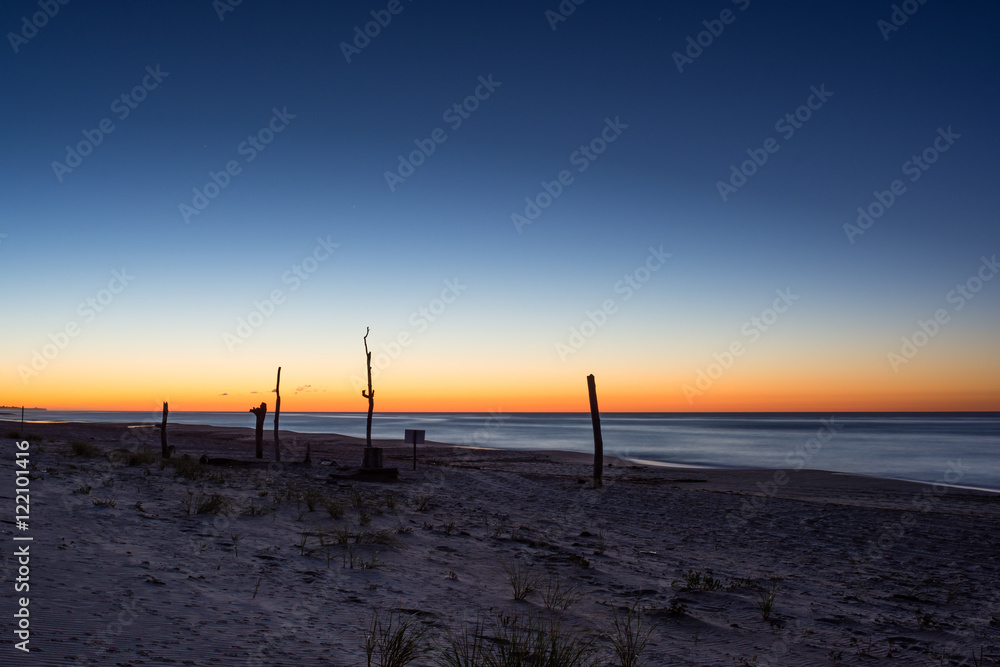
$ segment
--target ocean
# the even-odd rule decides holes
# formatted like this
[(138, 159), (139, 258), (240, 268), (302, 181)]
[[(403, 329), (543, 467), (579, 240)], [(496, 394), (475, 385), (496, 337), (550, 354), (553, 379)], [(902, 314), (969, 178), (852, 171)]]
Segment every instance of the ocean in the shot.
[[(600, 415), (605, 454), (658, 464), (721, 468), (806, 468), (1000, 490), (1000, 413), (608, 413)], [(583, 452), (594, 451), (590, 413), (375, 413), (373, 423), (373, 438), (402, 440), (405, 428), (425, 429), (427, 440), (460, 445), (518, 450), (549, 449)], [(319, 433), (331, 432), (364, 438), (366, 413), (288, 413), (281, 414), (281, 428), (293, 431)], [(160, 422), (159, 412), (72, 412), (27, 410), (25, 421), (57, 421)], [(202, 412), (170, 412), (170, 423), (254, 427), (254, 416), (248, 413)], [(269, 413), (265, 428), (273, 428), (273, 413)], [(6, 419), (16, 419), (21, 415), (8, 412)]]

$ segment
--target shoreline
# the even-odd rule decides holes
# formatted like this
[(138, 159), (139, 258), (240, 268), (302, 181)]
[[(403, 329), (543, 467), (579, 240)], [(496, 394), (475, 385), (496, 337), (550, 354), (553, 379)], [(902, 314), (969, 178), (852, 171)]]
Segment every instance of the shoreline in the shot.
[[(748, 467), (744, 466), (712, 466), (609, 455), (606, 450), (604, 457), (605, 462), (640, 465), (660, 468), (682, 470), (717, 470), (752, 471), (771, 474), (781, 471), (796, 474), (807, 471), (820, 472), (836, 475), (848, 475), (892, 482), (904, 482), (922, 485), (939, 485), (958, 490), (970, 490), (1000, 495), (1000, 487), (974, 486), (865, 473), (831, 470), (820, 468), (803, 468), (796, 471), (785, 468)], [(472, 450), (549, 454), (568, 457), (577, 457), (574, 462), (581, 463), (592, 462), (592, 453), (571, 450), (545, 449), (522, 449), (456, 444), (429, 440), (422, 446), (449, 447)], [(130, 421), (109, 422), (26, 420), (24, 424), (73, 424), (82, 426), (103, 425), (108, 427), (151, 428), (158, 432), (159, 424), (150, 422), (139, 423)], [(364, 438), (333, 432), (304, 432), (281, 429), (282, 438), (287, 434), (295, 438), (330, 437), (345, 441), (352, 440), (363, 445)], [(218, 426), (202, 424), (172, 423), (168, 425), (170, 431), (180, 428), (215, 429), (242, 429), (251, 435), (254, 427), (232, 426)], [(388, 449), (410, 447), (397, 440), (373, 438), (373, 443)], [(21, 424), (19, 420), (7, 420), (0, 418), (0, 430), (5, 431)], [(264, 428), (265, 453), (269, 452), (268, 444), (273, 442), (273, 429)]]

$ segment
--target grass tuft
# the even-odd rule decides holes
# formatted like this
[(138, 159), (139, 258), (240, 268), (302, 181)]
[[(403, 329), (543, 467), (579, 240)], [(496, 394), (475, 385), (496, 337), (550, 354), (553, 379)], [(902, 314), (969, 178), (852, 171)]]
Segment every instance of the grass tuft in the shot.
[(529, 566), (519, 563), (508, 563), (503, 563), (503, 568), (512, 587), (513, 599), (519, 601), (524, 600), (526, 597), (537, 589), (540, 577)]
[(772, 612), (775, 598), (778, 591), (778, 584), (773, 582), (770, 586), (756, 593), (755, 601), (763, 619), (768, 620)]
[(217, 494), (214, 494), (204, 499), (197, 504), (196, 509), (196, 514), (224, 514), (228, 511), (230, 504), (226, 498)]
[(76, 440), (70, 442), (71, 455), (86, 458), (95, 458), (100, 456), (102, 452), (92, 443)]
[(610, 638), (620, 667), (634, 667), (639, 664), (639, 657), (644, 650), (653, 627), (647, 624), (638, 605), (640, 601), (636, 601), (628, 609), (624, 617), (619, 616), (617, 611), (613, 611), (613, 629), (614, 633)]
[(427, 652), (424, 642), (426, 629), (417, 625), (416, 621), (409, 617), (405, 617), (400, 609), (385, 611), (375, 608), (369, 625), (364, 631), (364, 646), (369, 667), (376, 665), (380, 667), (402, 667), (412, 662)]

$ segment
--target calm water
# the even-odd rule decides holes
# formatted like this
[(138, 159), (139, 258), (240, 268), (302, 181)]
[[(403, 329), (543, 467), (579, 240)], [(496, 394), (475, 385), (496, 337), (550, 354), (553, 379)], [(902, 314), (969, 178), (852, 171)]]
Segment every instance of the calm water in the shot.
[[(1000, 413), (614, 413), (602, 414), (602, 431), (607, 454), (662, 463), (700, 466), (753, 468), (800, 467), (935, 482), (951, 481), (959, 485), (1000, 490)], [(373, 438), (401, 439), (405, 428), (425, 428), (429, 440), (454, 444), (511, 449), (552, 449), (593, 452), (593, 439), (589, 413), (385, 413), (374, 415)], [(366, 415), (362, 413), (282, 413), (281, 428), (301, 432), (331, 432), (364, 437)], [(26, 411), (26, 420), (159, 422), (159, 413)], [(253, 427), (254, 417), (248, 413), (170, 412), (171, 423)], [(273, 414), (268, 415), (267, 428), (271, 428)]]

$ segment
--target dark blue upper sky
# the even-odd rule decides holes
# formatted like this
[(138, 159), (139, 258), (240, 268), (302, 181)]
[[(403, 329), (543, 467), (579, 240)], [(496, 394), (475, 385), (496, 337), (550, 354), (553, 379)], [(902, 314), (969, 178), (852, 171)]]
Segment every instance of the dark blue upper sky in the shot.
[[(0, 8), (4, 144), (0, 232), (7, 234), (0, 247), (7, 307), (34, 314), (5, 358), (10, 380), (20, 383), (15, 370), (117, 266), (142, 269), (132, 302), (120, 310), (131, 340), (156, 341), (177, 322), (138, 327), (160, 307), (204, 327), (186, 343), (201, 352), (226, 351), (222, 334), (324, 235), (341, 244), (341, 257), (321, 270), (289, 319), (300, 329), (347, 326), (346, 341), (370, 321), (392, 336), (445, 279), (460, 276), (474, 285), (450, 325), (456, 337), (478, 336), (496, 356), (525, 352), (503, 341), (537, 335), (538, 355), (563, 370), (555, 344), (657, 245), (673, 253), (669, 271), (655, 278), (615, 331), (610, 323), (591, 363), (613, 365), (614, 349), (629, 339), (667, 368), (681, 362), (661, 355), (668, 340), (694, 371), (781, 287), (792, 285), (809, 295), (794, 339), (870, 349), (864, 363), (885, 364), (885, 354), (1000, 245), (996, 214), (998, 6), (991, 3), (903, 2), (912, 13), (898, 30), (886, 32), (894, 5), (876, 2), (801, 3), (754, 0), (672, 3), (585, 1), (552, 29), (559, 2), (400, 2), (401, 11), (348, 63), (341, 46), (390, 2), (272, 2), (245, 0), (219, 19), (221, 1), (66, 3), (35, 32), (23, 25), (41, 10), (37, 1), (10, 0)], [(534, 222), (517, 230), (512, 219), (564, 169), (575, 179)], [(415, 172), (390, 190), (385, 175), (439, 127), (448, 136)], [(964, 320), (966, 337), (997, 332), (999, 289), (991, 288)], [(897, 178), (907, 190), (861, 235), (844, 230)], [(780, 147), (724, 200), (718, 186), (771, 136)], [(182, 209), (232, 159), (240, 170), (206, 208), (186, 221)], [(608, 118), (628, 126), (583, 172), (573, 152), (600, 136)], [(271, 122), (274, 108), (295, 116), (251, 162), (239, 146)], [(71, 173), (54, 166), (107, 118), (115, 127)], [(940, 129), (960, 136), (913, 182), (902, 165), (934, 144)], [(501, 84), (455, 129), (442, 113), (475, 93), (481, 76)], [(147, 68), (169, 73), (124, 119), (116, 99), (149, 78)], [(808, 102), (813, 89), (832, 92), (789, 137), (774, 123)], [(704, 48), (678, 72), (677, 58), (700, 33)], [(675, 398), (680, 386), (662, 386), (664, 400)]]

